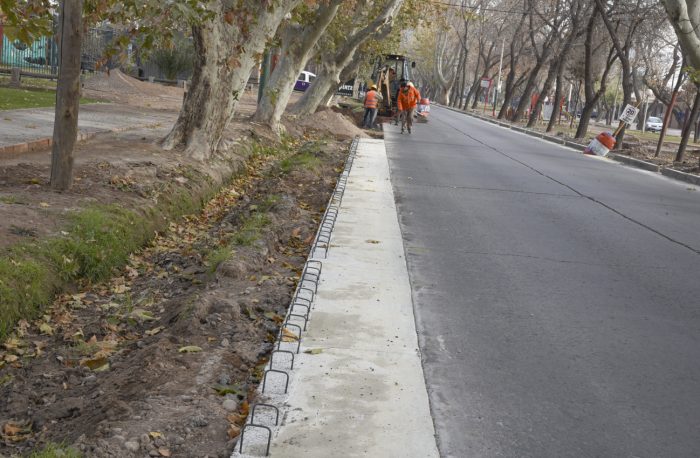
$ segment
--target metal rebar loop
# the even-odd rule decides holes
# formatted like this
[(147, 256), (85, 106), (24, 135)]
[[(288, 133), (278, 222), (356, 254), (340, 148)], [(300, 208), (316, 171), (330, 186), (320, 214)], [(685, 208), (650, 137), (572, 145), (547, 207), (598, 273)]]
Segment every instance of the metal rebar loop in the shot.
[(292, 351), (286, 350), (274, 349), (276, 350), (272, 350), (270, 358), (270, 368), (273, 369), (274, 356), (276, 353), (280, 353), (289, 354), (291, 357), (290, 371), (294, 369), (294, 354)]
[(265, 393), (265, 392), (267, 377), (269, 373), (276, 373), (283, 374), (285, 377), (285, 386), (284, 393), (287, 393), (288, 389), (289, 382), (289, 378), (290, 378), (288, 373), (282, 370), (272, 369), (267, 369), (264, 374), (263, 381), (262, 392)]
[(260, 407), (264, 407), (272, 409), (275, 411), (275, 426), (277, 426), (279, 422), (279, 417), (280, 413), (278, 408), (272, 404), (262, 403), (257, 403), (252, 406), (250, 417), (250, 423), (255, 425), (255, 416), (256, 410)]
[(272, 430), (267, 426), (250, 423), (243, 425), (241, 432), (239, 444), (240, 444), (239, 451), (242, 455), (243, 451), (243, 446), (244, 434), (247, 428), (261, 428), (267, 430), (268, 434), (267, 441), (265, 456), (269, 456), (272, 434)]

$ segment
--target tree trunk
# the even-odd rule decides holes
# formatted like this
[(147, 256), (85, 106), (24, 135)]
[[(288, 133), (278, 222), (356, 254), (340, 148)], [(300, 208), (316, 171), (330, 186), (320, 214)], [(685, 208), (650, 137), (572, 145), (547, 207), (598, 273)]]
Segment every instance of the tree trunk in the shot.
[(51, 173), (50, 182), (52, 189), (59, 191), (67, 190), (72, 186), (73, 178), (73, 150), (77, 139), (80, 90), (80, 70), (82, 27), (82, 0), (65, 0), (61, 3), (60, 20), (60, 66), (56, 97), (55, 117), (53, 135)]
[(672, 94), (670, 102), (665, 113), (663, 121), (663, 125), (660, 133), (655, 152), (654, 157), (658, 157), (665, 137), (666, 131), (670, 122), (671, 114), (674, 108), (675, 103), (679, 91), (684, 79), (682, 72), (678, 77)]
[(281, 128), (280, 121), (292, 94), (297, 77), (301, 72), (311, 56), (315, 45), (336, 14), (342, 0), (334, 0), (327, 5), (320, 5), (316, 15), (316, 20), (306, 27), (289, 24), (281, 35), (283, 45), (281, 58), (272, 74), (255, 113), (255, 120), (267, 124), (276, 132), (280, 132)]
[(509, 57), (509, 72), (506, 78), (505, 85), (504, 98), (503, 103), (498, 114), (497, 119), (502, 119), (506, 114), (514, 92), (515, 77), (517, 69), (517, 65), (523, 48), (522, 44), (516, 53), (516, 47), (520, 41), (520, 32), (528, 16), (528, 12), (524, 11), (516, 28), (509, 46), (510, 50)]
[(561, 102), (562, 80), (563, 71), (564, 65), (560, 62), (558, 69), (555, 86), (554, 103), (552, 113), (546, 129), (547, 133), (551, 132), (553, 128), (556, 123), (557, 119), (560, 115), (561, 109)]
[[(206, 23), (193, 27), (193, 41), (196, 55), (191, 87), (187, 93), (176, 124), (163, 142), (163, 147), (168, 150), (184, 143), (186, 153), (195, 159), (204, 160), (209, 158), (219, 146), (225, 130), (233, 116), (238, 102), (243, 93), (251, 72), (267, 42), (274, 34), (282, 19), (301, 0), (282, 0), (271, 6), (257, 0), (239, 0), (233, 19), (227, 1), (217, 0), (213, 5), (215, 16)], [(243, 26), (250, 23), (254, 17), (254, 25), (248, 28)]]
[(529, 76), (525, 87), (522, 95), (515, 112), (513, 116), (513, 121), (518, 122), (524, 113), (526, 109), (530, 102), (530, 96), (537, 80), (538, 75), (543, 63), (543, 60), (537, 61)]
[(549, 92), (557, 72), (558, 63), (553, 60), (550, 64), (547, 76), (540, 94), (530, 115), (527, 125), (527, 127), (533, 127), (536, 123), (538, 119), (544, 100)]
[(479, 53), (477, 56), (477, 62), (474, 74), (474, 77), (468, 93), (466, 99), (465, 103), (463, 108), (466, 109), (469, 105), (472, 99), (480, 88), (479, 80), (481, 75), (480, 70), (481, 57)]
[(292, 111), (294, 115), (309, 115), (315, 112), (331, 88), (340, 84), (340, 72), (351, 63), (358, 48), (370, 38), (378, 38), (387, 34), (391, 31), (394, 13), (400, 8), (404, 0), (388, 0), (382, 10), (372, 22), (348, 36), (336, 52), (329, 54), (324, 52), (321, 56), (321, 70), (314, 81), (305, 92)]
[(505, 84), (505, 89), (503, 103), (496, 119), (503, 119), (507, 112), (511, 102), (514, 92), (515, 73), (515, 69), (511, 68), (507, 76)]
[(463, 65), (464, 57), (465, 59), (464, 47), (460, 46), (460, 50), (458, 64), (456, 72), (456, 76), (455, 81), (452, 87), (450, 97), (450, 106), (455, 107), (461, 102), (461, 98), (459, 93), (460, 81), (463, 79), (459, 72)]
[(700, 112), (700, 88), (699, 89), (696, 84), (696, 93), (690, 114), (689, 115), (683, 129), (681, 141), (674, 161), (677, 162), (682, 162), (685, 157), (685, 152), (690, 135), (690, 132), (697, 123), (698, 115)]

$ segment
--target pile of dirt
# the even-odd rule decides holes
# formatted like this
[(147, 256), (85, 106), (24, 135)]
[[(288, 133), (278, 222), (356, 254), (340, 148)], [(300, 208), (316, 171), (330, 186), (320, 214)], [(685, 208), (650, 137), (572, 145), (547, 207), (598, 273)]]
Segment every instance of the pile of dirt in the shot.
[(298, 125), (310, 131), (325, 133), (342, 138), (351, 139), (357, 136), (364, 138), (370, 137), (346, 116), (330, 109), (322, 109), (309, 116), (299, 120)]
[(150, 247), (132, 256), (127, 268), (104, 284), (90, 285), (60, 297), (38, 321), (21, 323), (0, 350), (0, 445), (0, 456), (22, 454), (37, 449), (47, 442), (65, 442), (91, 457), (190, 456), (229, 457), (246, 414), (306, 256), (321, 213), (334, 186), (336, 175), (347, 150), (347, 143), (312, 141), (296, 146), (295, 154), (285, 159), (264, 153), (249, 168), (251, 174), (237, 179), (209, 202), (202, 213), (172, 224), (167, 235), (157, 238)]
[(184, 89), (182, 88), (141, 81), (122, 73), (118, 68), (108, 72), (97, 72), (85, 81), (83, 87), (83, 96), (136, 106), (163, 109), (179, 109), (183, 99)]

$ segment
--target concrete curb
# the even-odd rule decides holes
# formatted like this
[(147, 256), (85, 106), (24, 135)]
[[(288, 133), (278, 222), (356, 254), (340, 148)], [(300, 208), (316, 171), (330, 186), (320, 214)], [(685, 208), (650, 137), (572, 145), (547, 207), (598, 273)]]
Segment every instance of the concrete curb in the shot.
[[(700, 185), (700, 176), (695, 175), (660, 166), (656, 164), (622, 155), (613, 153), (606, 156), (611, 159), (629, 166), (661, 174), (669, 178), (697, 185)], [(487, 121), (500, 126), (535, 137), (540, 138), (546, 141), (559, 144), (583, 152), (586, 146), (576, 142), (553, 136), (519, 126), (516, 126), (490, 118), (435, 103), (441, 107), (459, 113), (467, 115), (483, 121)]]
[[(4, 155), (12, 155), (23, 154), (48, 149), (52, 147), (53, 139), (49, 137), (42, 138), (22, 143), (0, 146), (0, 158)], [(104, 129), (90, 132), (86, 131), (79, 131), (77, 135), (77, 141), (80, 142), (90, 139), (100, 134), (109, 133), (116, 133), (123, 132), (139, 128), (152, 128), (157, 127), (162, 123), (152, 123), (136, 126), (121, 127), (110, 129)]]
[(663, 167), (661, 170), (661, 174), (670, 178), (671, 178), (700, 186), (700, 176), (695, 175)]
[(659, 165), (631, 157), (613, 153), (608, 155), (611, 159), (619, 162), (638, 168), (658, 173), (661, 168)]

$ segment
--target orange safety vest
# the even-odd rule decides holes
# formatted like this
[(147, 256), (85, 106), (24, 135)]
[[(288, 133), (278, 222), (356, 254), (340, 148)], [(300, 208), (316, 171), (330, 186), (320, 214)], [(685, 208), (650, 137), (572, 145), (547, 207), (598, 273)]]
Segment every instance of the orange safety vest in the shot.
[(377, 92), (374, 90), (370, 90), (368, 93), (367, 91), (364, 102), (364, 106), (365, 108), (376, 109), (377, 107), (378, 100), (377, 99)]
[(399, 110), (409, 110), (415, 108), (417, 104), (421, 97), (419, 91), (414, 87), (409, 87), (407, 91), (400, 90), (397, 100)]

